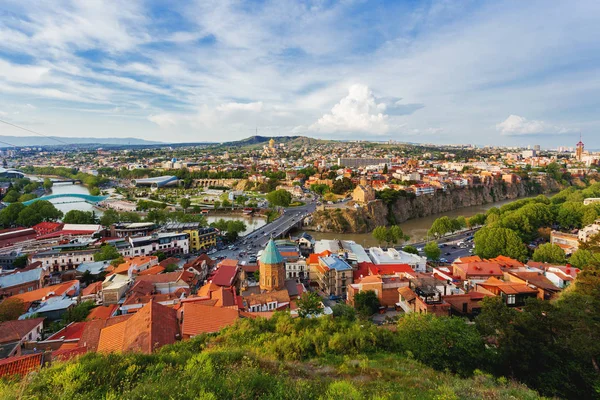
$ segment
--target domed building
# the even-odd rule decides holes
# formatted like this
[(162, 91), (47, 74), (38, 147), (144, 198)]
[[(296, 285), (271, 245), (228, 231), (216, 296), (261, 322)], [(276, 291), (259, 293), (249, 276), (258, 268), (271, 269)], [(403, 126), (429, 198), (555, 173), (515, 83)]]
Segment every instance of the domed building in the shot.
[(283, 257), (277, 248), (273, 239), (271, 238), (265, 248), (259, 260), (260, 290), (271, 291), (282, 290), (285, 286), (285, 263)]

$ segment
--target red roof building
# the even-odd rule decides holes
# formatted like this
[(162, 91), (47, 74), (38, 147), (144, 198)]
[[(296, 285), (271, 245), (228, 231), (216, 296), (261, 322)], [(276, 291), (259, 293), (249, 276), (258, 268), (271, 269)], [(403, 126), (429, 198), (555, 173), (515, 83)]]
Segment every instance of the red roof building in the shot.
[(61, 230), (64, 224), (63, 223), (46, 221), (37, 224), (32, 227), (32, 229), (36, 232), (38, 236), (43, 235), (49, 234)]
[(17, 375), (24, 376), (33, 371), (40, 369), (44, 361), (44, 353), (37, 353), (28, 355), (13, 357), (8, 358), (0, 361), (0, 377), (5, 377)]
[(237, 309), (231, 308), (213, 307), (192, 302), (190, 303), (184, 303), (178, 314), (181, 324), (181, 331), (184, 339), (190, 338), (200, 334), (217, 332), (223, 328), (234, 324), (239, 317), (239, 313)]
[(237, 261), (235, 265), (230, 265), (226, 264), (220, 266), (215, 274), (212, 279), (212, 283), (219, 286), (224, 286), (228, 287), (234, 285), (235, 280), (237, 276), (238, 272)]

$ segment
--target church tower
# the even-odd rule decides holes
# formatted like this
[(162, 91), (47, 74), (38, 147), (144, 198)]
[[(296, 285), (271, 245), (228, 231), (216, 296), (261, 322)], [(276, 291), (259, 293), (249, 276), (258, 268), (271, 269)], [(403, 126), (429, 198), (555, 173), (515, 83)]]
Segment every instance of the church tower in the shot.
[(579, 161), (581, 161), (583, 156), (584, 148), (584, 144), (581, 139), (581, 134), (580, 136), (580, 141), (577, 143), (576, 148), (576, 159)]
[(260, 289), (267, 291), (280, 290), (284, 288), (285, 282), (285, 266), (283, 257), (277, 248), (272, 238), (271, 238), (261, 256), (259, 260)]

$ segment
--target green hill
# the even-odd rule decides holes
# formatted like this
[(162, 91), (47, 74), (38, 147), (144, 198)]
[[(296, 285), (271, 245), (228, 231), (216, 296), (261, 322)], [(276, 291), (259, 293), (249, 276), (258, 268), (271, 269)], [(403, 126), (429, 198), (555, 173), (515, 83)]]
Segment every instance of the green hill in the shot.
[(114, 354), (106, 355), (90, 353), (74, 361), (54, 364), (25, 380), (0, 383), (0, 397), (5, 399), (409, 399), (538, 399), (538, 394), (520, 384), (475, 371), (467, 377), (460, 377), (449, 372), (441, 372), (425, 366), (400, 349), (396, 340), (397, 333), (390, 330), (339, 318), (293, 319), (284, 313), (269, 320), (259, 319), (244, 319), (217, 335), (203, 336), (162, 348), (152, 355), (134, 354)]
[(225, 147), (260, 147), (267, 144), (273, 138), (277, 144), (284, 143), (291, 146), (295, 145), (306, 144), (312, 144), (321, 141), (320, 139), (311, 138), (303, 136), (275, 136), (273, 137), (256, 135), (240, 140), (221, 143), (220, 146)]

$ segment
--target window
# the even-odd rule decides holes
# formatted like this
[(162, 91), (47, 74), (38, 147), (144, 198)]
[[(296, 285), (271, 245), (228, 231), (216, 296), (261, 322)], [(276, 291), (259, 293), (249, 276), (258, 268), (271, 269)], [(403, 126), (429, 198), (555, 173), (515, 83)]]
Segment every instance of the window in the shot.
[(516, 296), (514, 295), (508, 295), (507, 298), (507, 304), (512, 305), (514, 305), (516, 301)]

